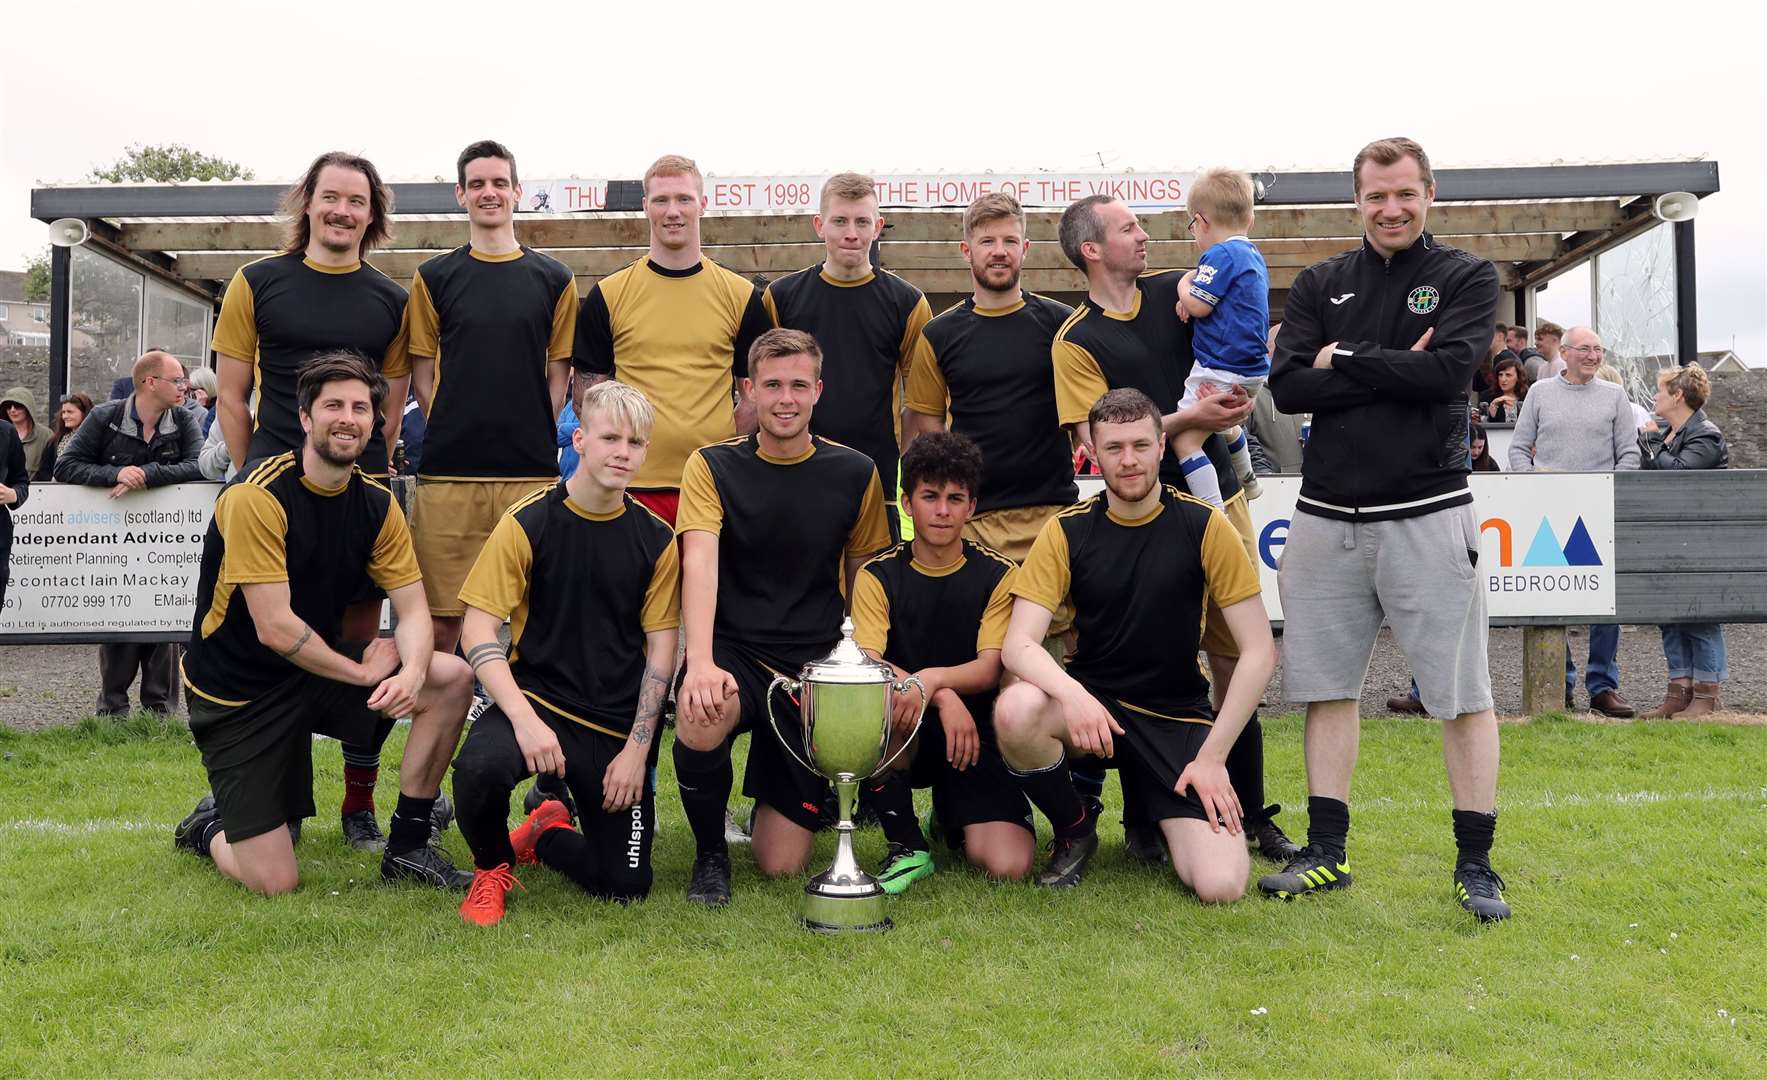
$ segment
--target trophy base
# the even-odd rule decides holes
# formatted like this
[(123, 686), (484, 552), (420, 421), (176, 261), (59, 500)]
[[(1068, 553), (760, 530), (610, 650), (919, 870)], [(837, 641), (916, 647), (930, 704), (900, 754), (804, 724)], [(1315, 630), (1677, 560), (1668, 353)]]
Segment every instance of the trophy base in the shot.
[(829, 934), (888, 931), (894, 925), (885, 913), (886, 895), (878, 888), (874, 893), (832, 896), (816, 891), (813, 883), (806, 890), (800, 921), (808, 929), (818, 933)]

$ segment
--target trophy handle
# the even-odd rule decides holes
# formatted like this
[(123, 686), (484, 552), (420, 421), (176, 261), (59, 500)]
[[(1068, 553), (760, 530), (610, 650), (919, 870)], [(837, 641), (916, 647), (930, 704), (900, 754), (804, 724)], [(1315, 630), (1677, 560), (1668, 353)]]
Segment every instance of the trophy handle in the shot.
[(766, 708), (769, 722), (783, 747), (810, 773), (820, 775), (819, 771), (803, 758), (784, 736), (777, 722), (772, 703), (774, 692), (783, 688), (790, 694), (800, 692), (802, 684), (798, 681), (779, 674), (772, 680), (765, 696)]
[(921, 699), (920, 708), (911, 731), (894, 753), (879, 765), (871, 775), (875, 776), (887, 769), (911, 744), (923, 725), (924, 715), (929, 703), (929, 698), (922, 682), (917, 676), (911, 675), (907, 678), (892, 685), (892, 690), (897, 693), (906, 693), (910, 687), (918, 691)]

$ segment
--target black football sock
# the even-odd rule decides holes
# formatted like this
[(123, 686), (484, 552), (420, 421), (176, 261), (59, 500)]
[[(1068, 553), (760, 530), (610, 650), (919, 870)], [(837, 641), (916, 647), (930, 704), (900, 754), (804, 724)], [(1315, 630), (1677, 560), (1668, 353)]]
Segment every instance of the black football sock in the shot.
[(697, 854), (726, 852), (725, 815), (733, 782), (729, 740), (709, 751), (694, 750), (677, 738), (673, 745), (673, 758), (682, 805), (695, 839)]
[(1457, 864), (1472, 862), (1489, 868), (1489, 852), (1493, 842), (1497, 816), (1495, 812), (1488, 813), (1455, 809), (1452, 813), (1453, 830), (1457, 847)]
[(1310, 796), (1308, 801), (1309, 823), (1309, 844), (1321, 850), (1338, 862), (1343, 863), (1347, 857), (1347, 835), (1349, 828), (1349, 809), (1346, 802), (1326, 797)]
[(902, 773), (890, 773), (883, 777), (867, 782), (860, 792), (862, 801), (869, 804), (876, 813), (887, 842), (915, 851), (927, 851), (928, 845), (915, 817), (911, 787)]
[(1065, 754), (1056, 763), (1027, 773), (1007, 766), (1026, 795), (1050, 822), (1055, 835), (1058, 839), (1075, 839), (1095, 830), (1096, 822), (1087, 811), (1073, 783)]
[(1069, 770), (1072, 782), (1074, 787), (1083, 800), (1102, 801), (1105, 784), (1105, 770), (1100, 762), (1089, 758), (1076, 765), (1071, 764)]
[(431, 814), (436, 801), (436, 797), (420, 798), (400, 793), (391, 821), (389, 836), (386, 845), (386, 852), (390, 854), (404, 853), (428, 845), (431, 833)]

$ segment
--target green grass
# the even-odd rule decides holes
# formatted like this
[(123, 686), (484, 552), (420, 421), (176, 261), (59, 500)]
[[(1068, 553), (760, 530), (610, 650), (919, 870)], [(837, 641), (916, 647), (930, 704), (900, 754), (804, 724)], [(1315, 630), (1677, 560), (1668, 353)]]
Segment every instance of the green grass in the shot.
[[(1767, 729), (1684, 725), (1595, 726), (1552, 718), (1504, 728), (1503, 810), (1495, 858), (1519, 916), (1505, 926), (1477, 927), (1450, 899), (1447, 792), (1433, 723), (1374, 719), (1365, 724), (1352, 835), (1354, 889), (1286, 904), (1258, 899), (1206, 910), (1163, 875), (1129, 864), (1114, 824), (1085, 884), (1059, 896), (946, 867), (893, 904), (894, 933), (831, 940), (793, 925), (801, 882), (760, 882), (739, 850), (734, 907), (706, 913), (683, 901), (690, 843), (665, 763), (654, 898), (628, 909), (587, 900), (549, 871), (530, 869), (503, 925), (488, 930), (463, 925), (450, 896), (378, 883), (377, 860), (343, 850), (332, 818), (311, 821), (300, 846), (303, 888), (279, 900), (257, 900), (170, 845), (170, 830), (203, 787), (199, 760), (183, 729), (145, 719), (0, 738), (0, 1075), (244, 1074), (655, 1075), (1527, 1074), (1758, 1075), (1767, 1070), (1767, 931)], [(1271, 797), (1304, 807), (1299, 720), (1268, 722)], [(342, 768), (335, 743), (315, 746), (320, 807), (337, 806)], [(860, 857), (876, 866), (881, 837), (860, 833)], [(397, 785), (390, 767), (381, 778), (383, 816)], [(1281, 819), (1300, 835), (1303, 814)]]

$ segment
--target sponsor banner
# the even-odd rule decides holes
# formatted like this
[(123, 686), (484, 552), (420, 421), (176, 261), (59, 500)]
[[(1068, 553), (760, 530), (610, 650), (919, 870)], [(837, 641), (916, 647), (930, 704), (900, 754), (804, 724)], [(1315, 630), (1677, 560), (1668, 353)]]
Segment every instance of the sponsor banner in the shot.
[[(1195, 172), (1069, 173), (925, 173), (876, 176), (880, 205), (886, 208), (962, 208), (981, 195), (1002, 192), (1012, 195), (1024, 206), (1034, 208), (1062, 208), (1088, 195), (1108, 194), (1141, 211), (1183, 208)], [(814, 213), (818, 208), (825, 175), (763, 176), (712, 176), (705, 177), (708, 212)], [(533, 213), (565, 213), (603, 210), (607, 204), (607, 179), (536, 179), (523, 185), (522, 211)]]
[[(1477, 567), (1482, 576), (1489, 618), (1607, 616), (1615, 614), (1613, 478), (1610, 474), (1472, 474), (1471, 483), (1481, 530), (1480, 556)], [(1282, 620), (1277, 571), (1300, 489), (1299, 476), (1260, 477), (1262, 496), (1250, 504), (1265, 606), (1272, 620)], [(1082, 495), (1103, 489), (1098, 478), (1081, 477)]]
[(149, 489), (112, 499), (107, 488), (44, 483), (32, 485), (25, 507), (13, 514), (14, 534), (10, 562), (10, 581), (0, 613), (0, 638), (25, 639), (35, 636), (96, 640), (127, 634), (170, 640), (188, 638), (193, 619), (203, 541), (221, 484), (196, 483)]

